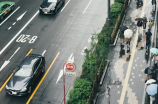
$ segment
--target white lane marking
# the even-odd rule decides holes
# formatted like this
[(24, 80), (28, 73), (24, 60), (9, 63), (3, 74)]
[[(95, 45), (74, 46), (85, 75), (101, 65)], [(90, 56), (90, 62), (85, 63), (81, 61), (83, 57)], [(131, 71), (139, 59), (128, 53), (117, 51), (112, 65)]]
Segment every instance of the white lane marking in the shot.
[(89, 4), (87, 6), (83, 12), (83, 14), (84, 14), (90, 4), (92, 0), (90, 0)]
[(0, 71), (6, 66), (8, 65), (11, 59), (17, 52), (20, 48), (19, 46), (17, 49), (9, 59), (10, 60), (5, 61), (2, 66), (1, 65)]
[(9, 31), (11, 29), (11, 25), (8, 29)]
[(5, 21), (6, 23), (6, 20), (12, 16), (20, 7), (20, 6), (10, 14), (0, 25), (1, 26)]
[(24, 12), (24, 13), (17, 18), (17, 21), (21, 20), (27, 11)]
[(43, 51), (42, 56), (44, 56), (46, 51), (45, 49), (44, 52)]
[(9, 42), (0, 52), (0, 56), (6, 48), (12, 43), (15, 39), (25, 28), (35, 17), (39, 12), (38, 10), (33, 16), (22, 28), (10, 41)]
[[(56, 82), (57, 85), (57, 83), (61, 78), (63, 75), (63, 69), (61, 69)], [(74, 62), (74, 56), (75, 55), (71, 54), (68, 60), (69, 61)], [(64, 73), (66, 70), (64, 65), (64, 67)]]
[(11, 25), (15, 25), (17, 23), (15, 22)]
[(20, 48), (19, 46), (17, 49), (9, 59), (8, 61), (12, 60), (11, 59), (17, 52)]
[(61, 12), (62, 12), (67, 5), (70, 1), (71, 0), (69, 0), (62, 9)]

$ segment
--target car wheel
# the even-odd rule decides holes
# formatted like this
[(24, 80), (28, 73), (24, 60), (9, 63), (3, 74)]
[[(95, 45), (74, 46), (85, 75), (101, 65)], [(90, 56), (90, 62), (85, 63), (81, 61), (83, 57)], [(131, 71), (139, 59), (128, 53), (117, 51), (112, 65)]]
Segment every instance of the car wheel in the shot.
[(56, 14), (58, 10), (57, 7), (56, 9), (55, 7), (54, 14)]
[(44, 65), (41, 72), (44, 73), (45, 71), (45, 67)]
[(14, 10), (14, 6), (12, 6), (11, 8), (12, 12)]
[(30, 85), (28, 89), (28, 94), (30, 94), (32, 89)]
[(1, 15), (0, 20), (3, 20), (3, 16), (2, 17)]

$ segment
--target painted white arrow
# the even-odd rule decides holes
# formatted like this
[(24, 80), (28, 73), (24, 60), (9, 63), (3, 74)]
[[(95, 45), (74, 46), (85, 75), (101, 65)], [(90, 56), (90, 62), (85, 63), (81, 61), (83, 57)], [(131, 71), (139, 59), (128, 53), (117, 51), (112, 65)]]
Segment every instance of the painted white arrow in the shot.
[(8, 65), (11, 59), (15, 54), (16, 52), (17, 54), (17, 52), (20, 48), (19, 46), (17, 49), (9, 59), (9, 60), (4, 62), (0, 69), (0, 71), (6, 66)]
[(17, 18), (17, 21), (21, 20), (27, 11), (25, 11), (22, 15)]
[(9, 64), (10, 61), (5, 61), (2, 66), (1, 65), (0, 71), (8, 64)]
[[(57, 83), (63, 75), (63, 69), (61, 70), (60, 71), (60, 72), (58, 76), (58, 78), (56, 82), (57, 85)], [(68, 60), (69, 61), (74, 62), (74, 56), (75, 55), (71, 54)], [(64, 73), (66, 70), (64, 65)]]

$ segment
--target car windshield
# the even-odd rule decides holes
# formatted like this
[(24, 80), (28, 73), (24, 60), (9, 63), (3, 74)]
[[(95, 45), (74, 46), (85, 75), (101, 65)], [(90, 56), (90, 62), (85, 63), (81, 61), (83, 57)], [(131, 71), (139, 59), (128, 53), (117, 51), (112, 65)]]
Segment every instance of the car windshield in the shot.
[(47, 2), (57, 2), (57, 0), (44, 0)]
[(15, 72), (15, 76), (26, 77), (28, 77), (32, 75), (32, 69), (30, 68), (21, 67), (17, 67), (17, 71)]

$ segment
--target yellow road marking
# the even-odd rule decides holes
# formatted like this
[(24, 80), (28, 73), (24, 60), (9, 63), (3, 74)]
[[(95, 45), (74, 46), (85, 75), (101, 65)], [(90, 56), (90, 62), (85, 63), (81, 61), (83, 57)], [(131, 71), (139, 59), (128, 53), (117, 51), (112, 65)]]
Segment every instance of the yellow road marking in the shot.
[[(132, 51), (132, 52), (129, 63), (128, 68), (127, 70), (125, 79), (122, 91), (121, 96), (119, 102), (119, 104), (123, 104), (124, 102), (124, 100), (126, 92), (129, 79), (132, 66), (135, 53), (137, 41), (138, 39), (138, 30), (137, 28), (136, 35), (133, 46)], [(146, 2), (146, 0), (144, 2), (144, 4), (142, 8), (142, 12), (141, 17), (142, 17)]]
[[(14, 73), (15, 70), (14, 70), (4, 83), (1, 87), (0, 89), (0, 93), (4, 87), (10, 79)], [(29, 55), (33, 49), (30, 49), (30, 50), (26, 55), (25, 57)]]
[(25, 57), (29, 55), (33, 49), (31, 48), (27, 54), (26, 53)]
[(40, 81), (37, 86), (28, 100), (26, 104), (30, 104), (29, 103), (38, 89), (41, 84), (48, 73), (50, 69), (59, 55), (61, 53), (59, 52), (58, 52), (54, 59), (51, 63), (44, 75)]

